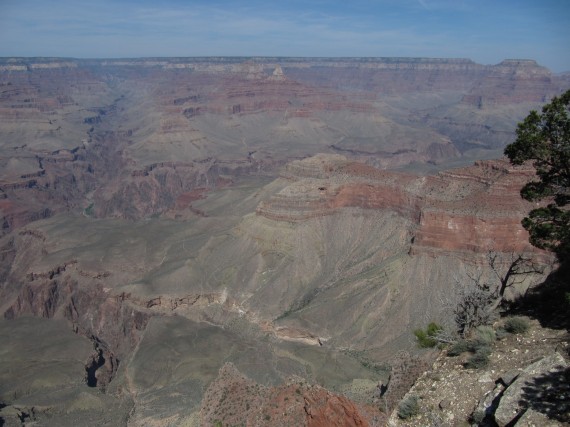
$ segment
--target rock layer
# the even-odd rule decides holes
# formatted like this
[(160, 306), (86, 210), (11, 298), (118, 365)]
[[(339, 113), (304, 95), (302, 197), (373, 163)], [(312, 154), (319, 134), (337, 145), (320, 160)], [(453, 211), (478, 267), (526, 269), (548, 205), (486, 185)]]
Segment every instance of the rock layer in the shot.
[(476, 162), (473, 166), (441, 173), (435, 176), (420, 177), (399, 173), (383, 171), (340, 157), (317, 156), (310, 159), (294, 162), (286, 167), (282, 177), (292, 182), (268, 201), (262, 202), (257, 209), (257, 214), (274, 220), (295, 221), (332, 214), (338, 209), (352, 207), (367, 209), (394, 211), (415, 223), (412, 249), (413, 253), (434, 251), (483, 253), (491, 249), (503, 252), (531, 250), (527, 233), (520, 224), (520, 219), (533, 207), (519, 197), (519, 189), (534, 176), (533, 169), (528, 167), (515, 167), (502, 160)]
[[(527, 250), (526, 237), (518, 222), (528, 206), (518, 198), (518, 187), (533, 174), (500, 161), (479, 162), (472, 167), (424, 177), (378, 169), (418, 162), (444, 163), (467, 154), (501, 149), (532, 102), (557, 94), (567, 81), (531, 63), (507, 63), (490, 68), (462, 60), (357, 59), (202, 58), (86, 61), (41, 59), (4, 59), (0, 61), (0, 203), (2, 230), (0, 238), (0, 308), (6, 328), (33, 315), (48, 322), (64, 319), (82, 343), (78, 382), (85, 393), (54, 396), (58, 403), (44, 406), (50, 385), (27, 378), (18, 386), (12, 377), (1, 398), (23, 417), (30, 408), (44, 408), (46, 418), (56, 409), (60, 425), (77, 425), (78, 410), (92, 415), (113, 400), (123, 421), (138, 425), (196, 421), (201, 398), (223, 363), (229, 360), (264, 386), (264, 400), (245, 418), (255, 425), (287, 419), (287, 401), (299, 400), (289, 420), (318, 425), (374, 423), (374, 413), (318, 386), (276, 385), (292, 374), (358, 395), (374, 391), (383, 362), (402, 347), (410, 346), (409, 331), (438, 312), (440, 297), (452, 291), (453, 278), (466, 272), (493, 243), (495, 250)], [(496, 99), (487, 99), (494, 86), (502, 88)], [(221, 393), (212, 407), (226, 407)], [(269, 181), (286, 162), (280, 179)], [(215, 422), (205, 405), (202, 415)], [(251, 384), (237, 376), (233, 384)], [(9, 378), (12, 365), (1, 366)]]
[(372, 164), (387, 167), (415, 162), (445, 163), (473, 150), (499, 149), (513, 137), (514, 124), (532, 107), (537, 106), (570, 85), (567, 76), (556, 76), (532, 61), (510, 60), (488, 67), (466, 60), (414, 58), (323, 58), (191, 58), (120, 60), (77, 60), (8, 58), (0, 60), (0, 202), (2, 233), (61, 212), (86, 210), (89, 215), (138, 219), (160, 214), (187, 217), (197, 214), (189, 208), (177, 213), (179, 197), (198, 188), (212, 189), (238, 175), (275, 174), (277, 168), (292, 159), (329, 151), (367, 159)]

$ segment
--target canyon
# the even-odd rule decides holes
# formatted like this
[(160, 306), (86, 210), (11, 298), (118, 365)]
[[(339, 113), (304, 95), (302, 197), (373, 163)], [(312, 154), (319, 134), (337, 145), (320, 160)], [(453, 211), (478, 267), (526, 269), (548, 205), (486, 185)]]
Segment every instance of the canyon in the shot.
[[(555, 258), (532, 247), (519, 221), (534, 206), (520, 198), (519, 189), (535, 175), (531, 166), (513, 166), (501, 157), (504, 146), (514, 139), (516, 124), (529, 112), (570, 86), (568, 75), (556, 75), (531, 60), (507, 60), (493, 66), (460, 59), (398, 58), (168, 58), (86, 60), (48, 58), (2, 58), (0, 68), (0, 337), (11, 344), (0, 355), (0, 418), (75, 426), (80, 420), (91, 425), (210, 425), (218, 421), (256, 425), (285, 425), (293, 420), (310, 425), (366, 425), (388, 418), (367, 402), (404, 351), (415, 352), (412, 330), (442, 316), (446, 297), (475, 271), (488, 275), (487, 252), (526, 254), (549, 266)], [(300, 403), (287, 414), (286, 398)], [(533, 276), (525, 287), (541, 279)]]

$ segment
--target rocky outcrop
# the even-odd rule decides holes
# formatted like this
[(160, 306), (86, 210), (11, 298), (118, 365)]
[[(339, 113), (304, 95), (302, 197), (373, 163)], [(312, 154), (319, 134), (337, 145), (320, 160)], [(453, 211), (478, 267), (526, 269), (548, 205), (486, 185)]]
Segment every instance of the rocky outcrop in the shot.
[[(31, 315), (44, 318), (65, 318), (70, 322), (75, 332), (90, 339), (93, 344), (93, 355), (85, 363), (85, 382), (88, 386), (104, 388), (111, 382), (123, 357), (130, 353), (137, 344), (151, 314), (128, 303), (120, 296), (110, 295), (100, 281), (110, 274), (90, 274), (78, 269), (77, 260), (72, 259), (45, 272), (30, 272), (27, 276), (27, 282), (19, 284), (20, 290), (12, 304), (3, 312), (3, 317), (8, 320)], [(10, 293), (7, 288), (3, 293), (5, 298)]]
[(360, 407), (345, 397), (334, 394), (316, 385), (307, 384), (300, 380), (292, 380), (287, 384), (276, 387), (261, 386), (243, 375), (231, 364), (226, 364), (220, 369), (217, 379), (210, 384), (204, 396), (200, 413), (202, 425), (213, 425), (217, 422), (230, 425), (243, 423), (247, 425), (266, 426), (305, 426), (309, 427), (340, 426), (357, 426), (362, 427), (377, 424), (384, 419), (384, 415), (372, 407)]
[[(558, 352), (544, 358), (528, 366), (521, 372), (513, 383), (508, 386), (501, 396), (498, 406), (493, 415), (495, 421), (499, 427), (504, 427), (508, 425), (524, 425), (529, 423), (531, 418), (537, 418), (529, 413), (525, 420), (519, 420), (529, 409), (534, 412), (538, 411), (560, 421), (570, 421), (570, 407), (567, 397), (570, 387), (566, 381), (568, 374), (568, 363)], [(556, 390), (552, 390), (555, 385), (559, 386)]]
[(568, 404), (568, 360), (561, 355), (566, 353), (569, 343), (566, 331), (543, 328), (533, 319), (530, 330), (524, 335), (508, 335), (493, 344), (488, 365), (479, 369), (465, 369), (462, 364), (462, 356), (451, 357), (442, 352), (431, 367), (418, 380), (406, 396), (419, 396), (421, 413), (407, 419), (398, 418), (396, 410), (392, 414), (388, 424), (392, 427), (418, 427), (432, 424), (436, 421), (441, 425), (457, 425), (468, 422), (472, 425), (483, 426), (565, 426), (570, 418), (570, 408)]
[(567, 83), (562, 79), (558, 80), (546, 68), (539, 66), (534, 60), (506, 60), (496, 65), (483, 66), (467, 59), (396, 58), (377, 58), (352, 62), (332, 59), (318, 65), (314, 65), (308, 69), (296, 68), (296, 64), (284, 64), (285, 72), (294, 78), (314, 84), (341, 88), (348, 87), (388, 94), (400, 94), (413, 91), (431, 91), (443, 88), (468, 91), (463, 100), (478, 107), (490, 104), (520, 102), (544, 102), (543, 95), (547, 92), (549, 97), (559, 93)]

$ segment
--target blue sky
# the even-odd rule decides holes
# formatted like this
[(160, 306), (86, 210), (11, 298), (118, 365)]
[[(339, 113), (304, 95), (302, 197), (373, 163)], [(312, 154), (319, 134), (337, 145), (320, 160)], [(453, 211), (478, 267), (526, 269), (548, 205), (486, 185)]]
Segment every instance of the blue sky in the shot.
[(534, 59), (556, 72), (570, 71), (570, 0), (329, 0), (264, 0), (164, 0), (160, 1), (140, 0), (0, 0), (0, 56), (52, 56), (85, 58), (108, 57), (187, 56), (393, 56), (469, 58), (484, 64), (493, 64), (507, 58), (523, 58)]

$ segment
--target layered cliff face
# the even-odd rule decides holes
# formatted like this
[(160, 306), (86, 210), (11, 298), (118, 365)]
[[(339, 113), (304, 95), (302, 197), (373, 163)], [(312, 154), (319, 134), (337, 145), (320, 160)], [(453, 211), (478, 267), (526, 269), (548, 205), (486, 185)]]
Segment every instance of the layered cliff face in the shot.
[[(489, 241), (495, 251), (529, 250), (519, 222), (526, 205), (518, 201), (518, 186), (533, 174), (527, 169), (511, 167), (504, 161), (481, 162), (473, 166), (426, 177), (379, 170), (339, 155), (319, 155), (287, 164), (280, 178), (264, 185), (249, 178), (206, 193), (198, 191), (188, 195), (188, 202), (202, 215), (194, 214), (184, 220), (153, 219), (140, 223), (65, 214), (30, 224), (1, 238), (3, 262), (1, 295), (3, 322), (14, 322), (31, 315), (47, 319), (65, 319), (78, 335), (90, 341), (94, 351), (84, 360), (84, 387), (100, 388), (129, 406), (132, 425), (170, 419), (180, 423), (195, 420), (216, 421), (216, 415), (225, 414), (232, 419), (283, 422), (296, 418), (310, 426), (345, 419), (364, 425), (381, 416), (320, 387), (341, 392), (365, 404), (387, 374), (382, 367), (403, 348), (411, 348), (410, 330), (441, 314), (443, 298), (453, 292), (456, 279), (483, 265)], [(252, 381), (241, 379), (233, 386), (218, 376), (218, 369), (228, 360)], [(239, 401), (221, 397), (247, 384), (262, 391), (259, 403), (249, 394)], [(279, 410), (285, 399), (299, 398), (298, 413)], [(290, 377), (304, 378), (305, 385), (281, 386)], [(47, 415), (66, 411), (54, 400)], [(8, 396), (12, 389), (5, 389), (2, 399), (18, 403)], [(500, 209), (500, 216), (490, 217), (492, 209)], [(26, 399), (35, 399), (36, 394), (22, 393)], [(493, 240), (493, 234), (501, 231), (501, 240)], [(243, 413), (232, 410), (242, 404)]]
[(274, 220), (293, 221), (334, 214), (338, 209), (350, 207), (377, 210), (391, 210), (415, 224), (412, 252), (442, 250), (452, 253), (463, 251), (481, 253), (493, 249), (503, 252), (531, 250), (527, 234), (520, 224), (520, 218), (533, 206), (519, 197), (518, 190), (535, 175), (531, 167), (514, 167), (504, 160), (480, 161), (470, 167), (422, 177), (400, 173), (382, 171), (366, 165), (352, 162), (343, 157), (316, 156), (310, 159), (293, 162), (286, 167), (282, 178), (293, 182), (269, 200), (261, 203), (257, 210), (258, 214)]
[(154, 59), (142, 60), (72, 60), (11, 58), (0, 62), (0, 198), (3, 232), (62, 211), (85, 209), (92, 215), (141, 218), (173, 211), (178, 200), (198, 188), (212, 189), (230, 182), (233, 175), (272, 174), (287, 161), (321, 152), (335, 152), (363, 159), (377, 167), (388, 168), (416, 162), (438, 164), (496, 154), (513, 136), (514, 124), (530, 109), (569, 86), (566, 76), (555, 76), (532, 61), (508, 60), (494, 66), (483, 66), (468, 60), (446, 60), (391, 58), (368, 59), (237, 58)]
[[(11, 324), (29, 332), (14, 340), (14, 351), (24, 347), (42, 368), (16, 385), (9, 373), (29, 370), (30, 358), (6, 357), (0, 399), (39, 422), (75, 425), (87, 416), (92, 424), (105, 424), (107, 407), (126, 425), (215, 422), (215, 408), (228, 412), (242, 402), (226, 401), (216, 390), (222, 365), (230, 361), (245, 377), (232, 373), (237, 388), (251, 386), (247, 377), (265, 391), (257, 407), (241, 419), (277, 424), (297, 417), (308, 425), (330, 425), (335, 420), (360, 425), (374, 421), (365, 406), (352, 404), (339, 393), (365, 403), (386, 375), (385, 365), (401, 348), (412, 348), (409, 331), (440, 315), (445, 297), (453, 293), (455, 283), (479, 268), (484, 274), (487, 250), (532, 252), (519, 220), (531, 206), (519, 199), (519, 187), (533, 176), (530, 169), (510, 167), (505, 161), (481, 161), (467, 168), (448, 169), (449, 162), (467, 162), (472, 153), (491, 155), (512, 135), (519, 108), (521, 118), (535, 93), (550, 97), (563, 81), (531, 63), (504, 63), (496, 68), (452, 60), (373, 60), (233, 59), (229, 58), (119, 61), (3, 60), (0, 66), (0, 163), (0, 208), (2, 215), (0, 246), (0, 332), (7, 336)], [(24, 342), (45, 343), (44, 331), (60, 331), (64, 326), (76, 334), (61, 344), (71, 371), (65, 372), (60, 358)], [(519, 85), (491, 102), (475, 105), (468, 96), (502, 82), (504, 78)], [(446, 171), (426, 176), (386, 170), (396, 166), (415, 171), (414, 162)], [(285, 400), (300, 397), (291, 418), (280, 418)], [(58, 395), (52, 389), (71, 374), (76, 380)], [(305, 386), (284, 385), (288, 378), (303, 377)], [(29, 315), (39, 321), (28, 325)]]

